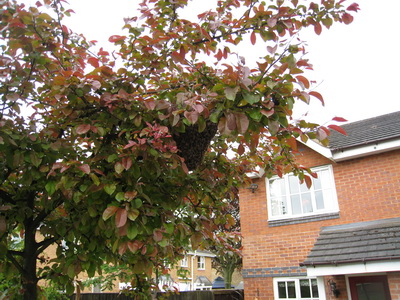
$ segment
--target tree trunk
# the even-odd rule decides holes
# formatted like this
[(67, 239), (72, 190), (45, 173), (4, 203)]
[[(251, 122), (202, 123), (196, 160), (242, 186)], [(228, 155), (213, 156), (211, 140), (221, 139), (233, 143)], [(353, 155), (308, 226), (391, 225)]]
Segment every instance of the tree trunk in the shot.
[(22, 275), (22, 286), (24, 291), (23, 300), (36, 300), (38, 296), (37, 293), (37, 285), (38, 281), (36, 271), (37, 273), (37, 260), (36, 253), (37, 249), (36, 236), (36, 229), (34, 225), (33, 219), (28, 219), (24, 222), (25, 228), (24, 250), (23, 255), (23, 269), (24, 271)]
[(224, 272), (225, 288), (229, 289), (232, 288), (232, 276), (235, 269), (234, 265), (228, 264), (225, 267)]

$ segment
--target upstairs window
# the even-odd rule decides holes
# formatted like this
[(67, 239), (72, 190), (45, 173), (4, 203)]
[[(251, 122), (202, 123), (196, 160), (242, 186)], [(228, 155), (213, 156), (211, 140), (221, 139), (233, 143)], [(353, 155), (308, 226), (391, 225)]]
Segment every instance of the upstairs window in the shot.
[(205, 257), (203, 256), (199, 256), (197, 257), (197, 261), (198, 269), (200, 270), (204, 270), (205, 268)]
[(268, 205), (269, 219), (279, 219), (301, 217), (311, 215), (335, 212), (338, 212), (338, 206), (332, 169), (331, 165), (312, 169), (318, 176), (317, 178), (312, 178), (312, 185), (309, 190), (305, 183), (300, 184), (298, 177), (293, 175), (286, 175), (282, 178), (278, 177), (273, 177), (267, 182), (268, 190)]
[(188, 257), (185, 255), (181, 261), (181, 267), (188, 267)]

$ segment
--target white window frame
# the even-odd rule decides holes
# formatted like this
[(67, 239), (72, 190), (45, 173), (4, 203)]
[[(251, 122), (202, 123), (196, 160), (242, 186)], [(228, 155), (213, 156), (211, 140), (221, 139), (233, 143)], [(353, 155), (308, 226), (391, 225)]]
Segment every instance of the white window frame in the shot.
[[(290, 196), (289, 186), (288, 184), (290, 176), (295, 176), (292, 174), (285, 174), (282, 178), (275, 176), (270, 179), (266, 178), (267, 194), (268, 216), (268, 220), (279, 220), (284, 219), (299, 218), (308, 216), (312, 216), (322, 214), (339, 212), (339, 209), (335, 183), (332, 165), (327, 165), (323, 166), (317, 167), (310, 169), (314, 172), (318, 172), (325, 171), (329, 179), (329, 188), (324, 190), (330, 190), (330, 192), (325, 192), (324, 197), (328, 195), (327, 199), (324, 199), (324, 209), (316, 209), (315, 191), (314, 190), (315, 185), (313, 184), (310, 190), (311, 195), (311, 199), (313, 210), (312, 212), (305, 213), (293, 214), (291, 205)], [(284, 180), (286, 195), (287, 214), (273, 215), (272, 199), (271, 194), (271, 183), (275, 180)]]
[(182, 258), (181, 263), (181, 267), (188, 267), (188, 256), (186, 255)]
[(198, 270), (205, 270), (205, 256), (197, 256), (197, 266)]
[[(317, 278), (313, 277), (278, 277), (273, 279), (273, 283), (274, 297), (275, 300), (284, 300), (288, 299), (293, 300), (320, 300), (324, 299), (323, 295), (325, 290), (321, 290), (321, 287), (319, 282)], [(301, 298), (300, 287), (300, 280), (305, 280), (303, 279), (312, 280), (317, 280), (318, 295), (320, 295), (317, 297), (305, 298)], [(286, 282), (290, 281), (294, 281), (295, 283), (296, 298), (279, 298), (278, 283), (283, 281)]]

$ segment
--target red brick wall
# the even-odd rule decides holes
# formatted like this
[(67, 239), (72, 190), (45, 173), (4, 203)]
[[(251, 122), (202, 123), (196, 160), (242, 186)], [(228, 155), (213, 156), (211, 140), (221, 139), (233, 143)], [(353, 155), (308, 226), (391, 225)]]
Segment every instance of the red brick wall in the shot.
[(392, 273), (388, 273), (387, 278), (388, 276), (388, 282), (391, 295), (391, 297), (393, 300), (400, 299), (400, 272), (390, 272)]
[(374, 220), (385, 218), (399, 217), (400, 205), (400, 150), (337, 163), (334, 163), (309, 148), (302, 146), (298, 158), (299, 162), (308, 167), (332, 164), (333, 168), (341, 218), (297, 224), (273, 227), (268, 227), (268, 219), (265, 178), (255, 180), (259, 187), (254, 193), (244, 187), (240, 193), (240, 206), (242, 233), (244, 238), (244, 260), (243, 265), (246, 299), (273, 299), (272, 278), (274, 273), (288, 274), (288, 276), (303, 273), (305, 269), (295, 269), (306, 257), (317, 237), (321, 226), (325, 226)]

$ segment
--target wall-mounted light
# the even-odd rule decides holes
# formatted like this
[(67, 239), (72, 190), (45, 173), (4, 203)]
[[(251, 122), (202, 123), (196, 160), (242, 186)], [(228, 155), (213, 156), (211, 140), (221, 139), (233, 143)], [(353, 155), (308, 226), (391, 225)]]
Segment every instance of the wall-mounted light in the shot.
[(247, 188), (250, 189), (252, 192), (253, 194), (258, 188), (258, 184), (253, 183)]
[(333, 279), (329, 279), (328, 282), (327, 282), (330, 288), (330, 289), (335, 297), (338, 298), (340, 294), (340, 291), (337, 289), (336, 284)]

